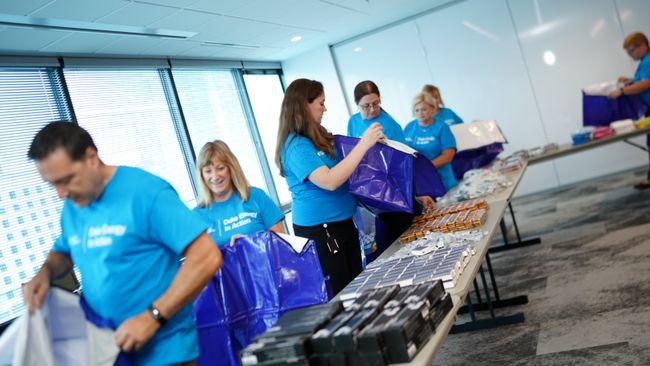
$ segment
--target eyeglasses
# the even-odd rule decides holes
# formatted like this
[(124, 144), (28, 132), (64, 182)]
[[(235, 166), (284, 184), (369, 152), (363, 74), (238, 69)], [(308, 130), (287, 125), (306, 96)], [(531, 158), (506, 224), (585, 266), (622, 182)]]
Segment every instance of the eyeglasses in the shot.
[(630, 54), (634, 52), (640, 45), (636, 44), (638, 45), (633, 45), (625, 49), (628, 54)]
[(380, 100), (378, 100), (371, 103), (359, 105), (359, 108), (363, 111), (365, 112), (370, 110), (371, 109), (379, 108), (381, 104)]

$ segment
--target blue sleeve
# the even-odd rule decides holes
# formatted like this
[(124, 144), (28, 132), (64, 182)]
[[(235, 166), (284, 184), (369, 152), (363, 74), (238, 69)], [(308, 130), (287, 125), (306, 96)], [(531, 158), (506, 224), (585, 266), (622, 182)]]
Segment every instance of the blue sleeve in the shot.
[(347, 136), (355, 137), (354, 134), (354, 130), (353, 126), (354, 120), (353, 116), (350, 116), (347, 127)]
[(441, 151), (447, 150), (447, 149), (451, 148), (456, 149), (456, 141), (454, 136), (450, 129), (447, 125), (443, 123), (442, 126), (440, 134)]
[(69, 255), (70, 253), (70, 249), (68, 245), (67, 246), (67, 241), (63, 239), (62, 235), (56, 239), (52, 248), (53, 253), (54, 252), (61, 253)]
[(181, 201), (177, 193), (169, 186), (160, 190), (153, 200), (149, 214), (149, 225), (151, 237), (156, 241), (161, 243), (176, 253), (180, 255), (190, 243), (209, 227), (197, 213), (190, 211), (188, 207)]
[(410, 147), (414, 149), (415, 149), (412, 136), (410, 138), (409, 134), (410, 134), (411, 123), (409, 122), (404, 128), (402, 136), (403, 134), (404, 138), (404, 143), (408, 145)]
[(322, 166), (326, 166), (324, 162), (321, 160), (315, 147), (311, 141), (304, 137), (299, 136), (294, 138), (290, 143), (285, 153), (285, 169), (294, 173), (299, 181), (304, 182), (312, 172)]
[(268, 230), (274, 225), (283, 219), (284, 219), (284, 215), (282, 212), (265, 192), (260, 189), (251, 186), (250, 198), (254, 200), (259, 208), (259, 211), (266, 230)]
[(382, 110), (382, 114), (379, 116), (383, 116), (385, 122), (382, 125), (384, 129), (384, 135), (388, 137), (389, 139), (405, 143), (404, 133), (400, 125), (386, 112)]
[(451, 110), (449, 110), (451, 114), (453, 119), (454, 119), (454, 124), (459, 124), (464, 122), (454, 111), (450, 109)]
[(637, 82), (646, 79), (650, 79), (650, 60), (646, 61), (645, 59), (643, 62), (639, 64), (638, 69), (635, 75), (634, 81)]
[(389, 133), (385, 133), (386, 136), (389, 136), (390, 139), (401, 142), (402, 143), (406, 143), (404, 133), (401, 128), (397, 123), (398, 122), (394, 122), (391, 126)]

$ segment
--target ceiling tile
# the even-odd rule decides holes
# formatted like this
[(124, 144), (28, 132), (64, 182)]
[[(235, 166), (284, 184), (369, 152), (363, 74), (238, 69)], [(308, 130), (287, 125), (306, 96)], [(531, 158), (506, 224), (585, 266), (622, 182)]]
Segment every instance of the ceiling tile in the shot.
[(227, 14), (251, 3), (255, 0), (231, 0), (227, 1), (209, 0), (200, 0), (187, 7), (188, 8), (211, 12), (223, 14)]
[(63, 37), (67, 36), (70, 32), (63, 31), (47, 30), (13, 27), (7, 27), (4, 31), (0, 32), (0, 52), (7, 51), (22, 51), (35, 52), (52, 42)]
[[(156, 3), (157, 4), (170, 6), (177, 7), (186, 7), (193, 4), (197, 2), (197, 0), (147, 0), (146, 2)], [(212, 0), (215, 1), (219, 1), (217, 0)]]
[(191, 48), (175, 54), (179, 57), (202, 57), (207, 58), (218, 52), (223, 49), (223, 47), (203, 46), (205, 45), (196, 44), (196, 47)]
[(123, 0), (105, 0), (93, 2), (90, 7), (87, 0), (66, 0), (64, 1), (56, 1), (30, 15), (35, 17), (61, 19), (80, 21), (93, 21), (114, 11), (129, 4)]
[(119, 36), (118, 40), (108, 44), (106, 47), (103, 47), (95, 51), (95, 53), (102, 54), (122, 54), (139, 55), (144, 51), (151, 48), (153, 43), (159, 43), (160, 38), (137, 36)]
[(62, 53), (72, 53), (76, 54), (85, 53), (93, 53), (122, 37), (118, 35), (98, 34), (83, 32), (75, 32), (68, 36), (42, 49), (43, 52)]
[(185, 41), (181, 40), (167, 39), (161, 39), (157, 44), (141, 51), (140, 55), (159, 56), (172, 56), (180, 54), (198, 46), (199, 44), (192, 42)]
[(5, 0), (0, 2), (0, 13), (16, 15), (22, 15), (24, 16), (50, 2), (55, 2), (52, 0), (31, 0), (9, 1)]
[(222, 48), (224, 49), (217, 50), (211, 57), (222, 59), (247, 59), (260, 50), (241, 49), (237, 48)]
[(303, 29), (319, 30), (325, 32), (328, 28), (328, 22), (333, 20), (342, 21), (352, 21), (360, 15), (356, 12), (344, 9), (320, 2), (299, 0), (286, 0), (277, 2), (267, 1), (260, 1), (250, 4), (235, 11), (232, 14), (240, 17), (253, 19), (281, 24), (288, 27), (294, 27), (298, 30)]
[(172, 8), (136, 3), (132, 3), (120, 10), (105, 17), (100, 18), (97, 22), (102, 23), (147, 27), (152, 23), (179, 11), (179, 10)]
[(184, 10), (179, 10), (179, 11), (154, 22), (148, 26), (155, 28), (191, 31), (195, 32), (200, 28), (209, 23), (214, 21), (217, 18), (222, 18), (219, 16), (192, 11)]
[[(191, 38), (194, 40), (209, 41), (227, 41), (224, 37), (235, 33), (235, 37), (239, 42), (242, 39), (241, 34), (246, 34), (245, 40), (253, 37), (250, 34), (252, 27), (256, 33), (257, 32), (262, 33), (263, 32), (257, 24), (254, 24), (249, 21), (222, 16), (214, 16), (211, 21), (197, 28), (198, 34)], [(264, 31), (268, 31), (268, 29), (264, 29)]]

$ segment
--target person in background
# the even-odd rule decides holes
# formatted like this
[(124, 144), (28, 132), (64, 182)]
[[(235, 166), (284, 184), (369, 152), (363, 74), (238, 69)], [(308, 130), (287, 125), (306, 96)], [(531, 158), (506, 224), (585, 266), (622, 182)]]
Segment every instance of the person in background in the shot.
[(367, 151), (383, 136), (381, 123), (376, 122), (370, 125), (363, 133), (358, 143), (345, 158), (341, 159), (333, 145), (334, 139), (331, 133), (321, 125), (323, 115), (326, 110), (324, 89), (319, 81), (304, 79), (297, 79), (290, 84), (286, 90), (281, 109), (275, 160), (280, 170), (281, 175), (285, 177), (292, 195), (293, 227), (296, 235), (314, 240), (324, 276), (330, 276), (329, 284), (333, 294), (338, 293), (362, 271), (362, 260), (358, 232), (352, 220), (357, 204), (356, 200), (349, 191), (347, 180), (358, 165)]
[[(623, 43), (623, 47), (629, 56), (635, 61), (639, 62), (633, 79), (623, 76), (619, 77), (618, 82), (625, 85), (609, 94), (609, 98), (617, 98), (623, 95), (640, 95), (640, 97), (648, 107), (645, 117), (650, 117), (650, 56), (648, 39), (645, 34), (639, 32), (635, 32), (627, 35)], [(634, 188), (643, 190), (650, 188), (650, 166), (649, 168), (646, 179), (634, 186)], [(647, 136), (647, 145), (650, 152), (650, 133)]]
[(269, 230), (281, 233), (285, 232), (281, 221), (285, 218), (283, 213), (263, 190), (250, 186), (238, 161), (225, 142), (218, 140), (204, 144), (199, 154), (197, 164), (197, 177), (200, 183), (200, 198), (198, 206), (194, 209), (211, 226), (208, 230), (217, 245), (222, 246), (230, 241), (231, 245), (238, 236)]
[(404, 131), (406, 143), (414, 149), (426, 156), (438, 170), (446, 190), (450, 189), (457, 184), (452, 168), (451, 163), (456, 151), (456, 141), (448, 125), (441, 120), (434, 118), (435, 111), (437, 108), (436, 102), (428, 93), (420, 93), (413, 100), (412, 105), (413, 113), (416, 119), (408, 123)]
[[(354, 137), (360, 137), (363, 132), (374, 122), (378, 122), (382, 125), (383, 133), (388, 139), (405, 143), (403, 131), (400, 125), (385, 111), (381, 107), (380, 93), (377, 85), (373, 81), (367, 80), (359, 83), (355, 86), (354, 93), (355, 102), (359, 108), (359, 112), (351, 116), (348, 122), (348, 135)], [(411, 225), (414, 215), (406, 213), (392, 212), (385, 212), (378, 215), (375, 224), (377, 250), (366, 258), (371, 261), (378, 256)], [(425, 196), (415, 198), (422, 205), (427, 207), (435, 205), (433, 198)]]
[[(186, 207), (169, 183), (138, 168), (105, 165), (99, 158), (97, 148), (88, 132), (76, 124), (69, 122), (52, 122), (39, 131), (34, 138), (29, 149), (28, 157), (35, 161), (40, 175), (56, 189), (58, 196), (64, 200), (61, 216), (61, 233), (40, 270), (24, 287), (25, 302), (30, 312), (41, 307), (52, 280), (67, 274), (75, 264), (80, 272), (84, 298), (94, 313), (116, 325), (115, 340), (118, 347), (125, 352), (137, 351), (134, 361), (138, 365), (193, 364), (198, 355), (197, 331), (192, 318), (190, 301), (200, 292), (222, 264), (221, 253), (206, 231), (207, 225)], [(181, 266), (180, 259), (183, 255), (185, 259)]]
[(463, 120), (454, 112), (450, 109), (445, 107), (439, 89), (435, 86), (431, 84), (427, 84), (423, 86), (423, 87), (421, 92), (432, 96), (435, 101), (436, 105), (436, 110), (434, 110), (434, 118), (442, 121), (449, 126), (457, 124), (463, 123)]
[(380, 93), (376, 84), (370, 80), (366, 80), (357, 84), (354, 90), (355, 105), (356, 103), (360, 111), (350, 117), (348, 123), (348, 136), (360, 138), (367, 128), (376, 122), (380, 123), (386, 138), (404, 143), (405, 142), (403, 132), (401, 126), (386, 112), (381, 107)]

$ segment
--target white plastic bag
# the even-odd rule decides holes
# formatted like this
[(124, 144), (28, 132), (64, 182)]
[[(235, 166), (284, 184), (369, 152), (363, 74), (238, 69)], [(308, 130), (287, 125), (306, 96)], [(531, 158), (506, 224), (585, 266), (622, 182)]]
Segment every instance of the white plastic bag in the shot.
[(58, 288), (52, 288), (47, 294), (44, 306), (30, 315), (27, 311), (13, 322), (5, 331), (0, 338), (0, 365), (29, 366), (40, 366), (113, 365), (119, 353), (119, 349), (115, 343), (112, 330), (104, 328), (98, 328), (93, 324), (87, 321), (79, 303), (79, 296)]
[(478, 148), (496, 143), (505, 143), (507, 142), (495, 120), (490, 120), (488, 121), (474, 121), (470, 123), (465, 123), (453, 125), (450, 128), (456, 140), (457, 152)]
[(620, 87), (617, 81), (609, 81), (593, 84), (586, 87), (582, 89), (585, 95), (598, 96), (607, 96), (613, 91)]

